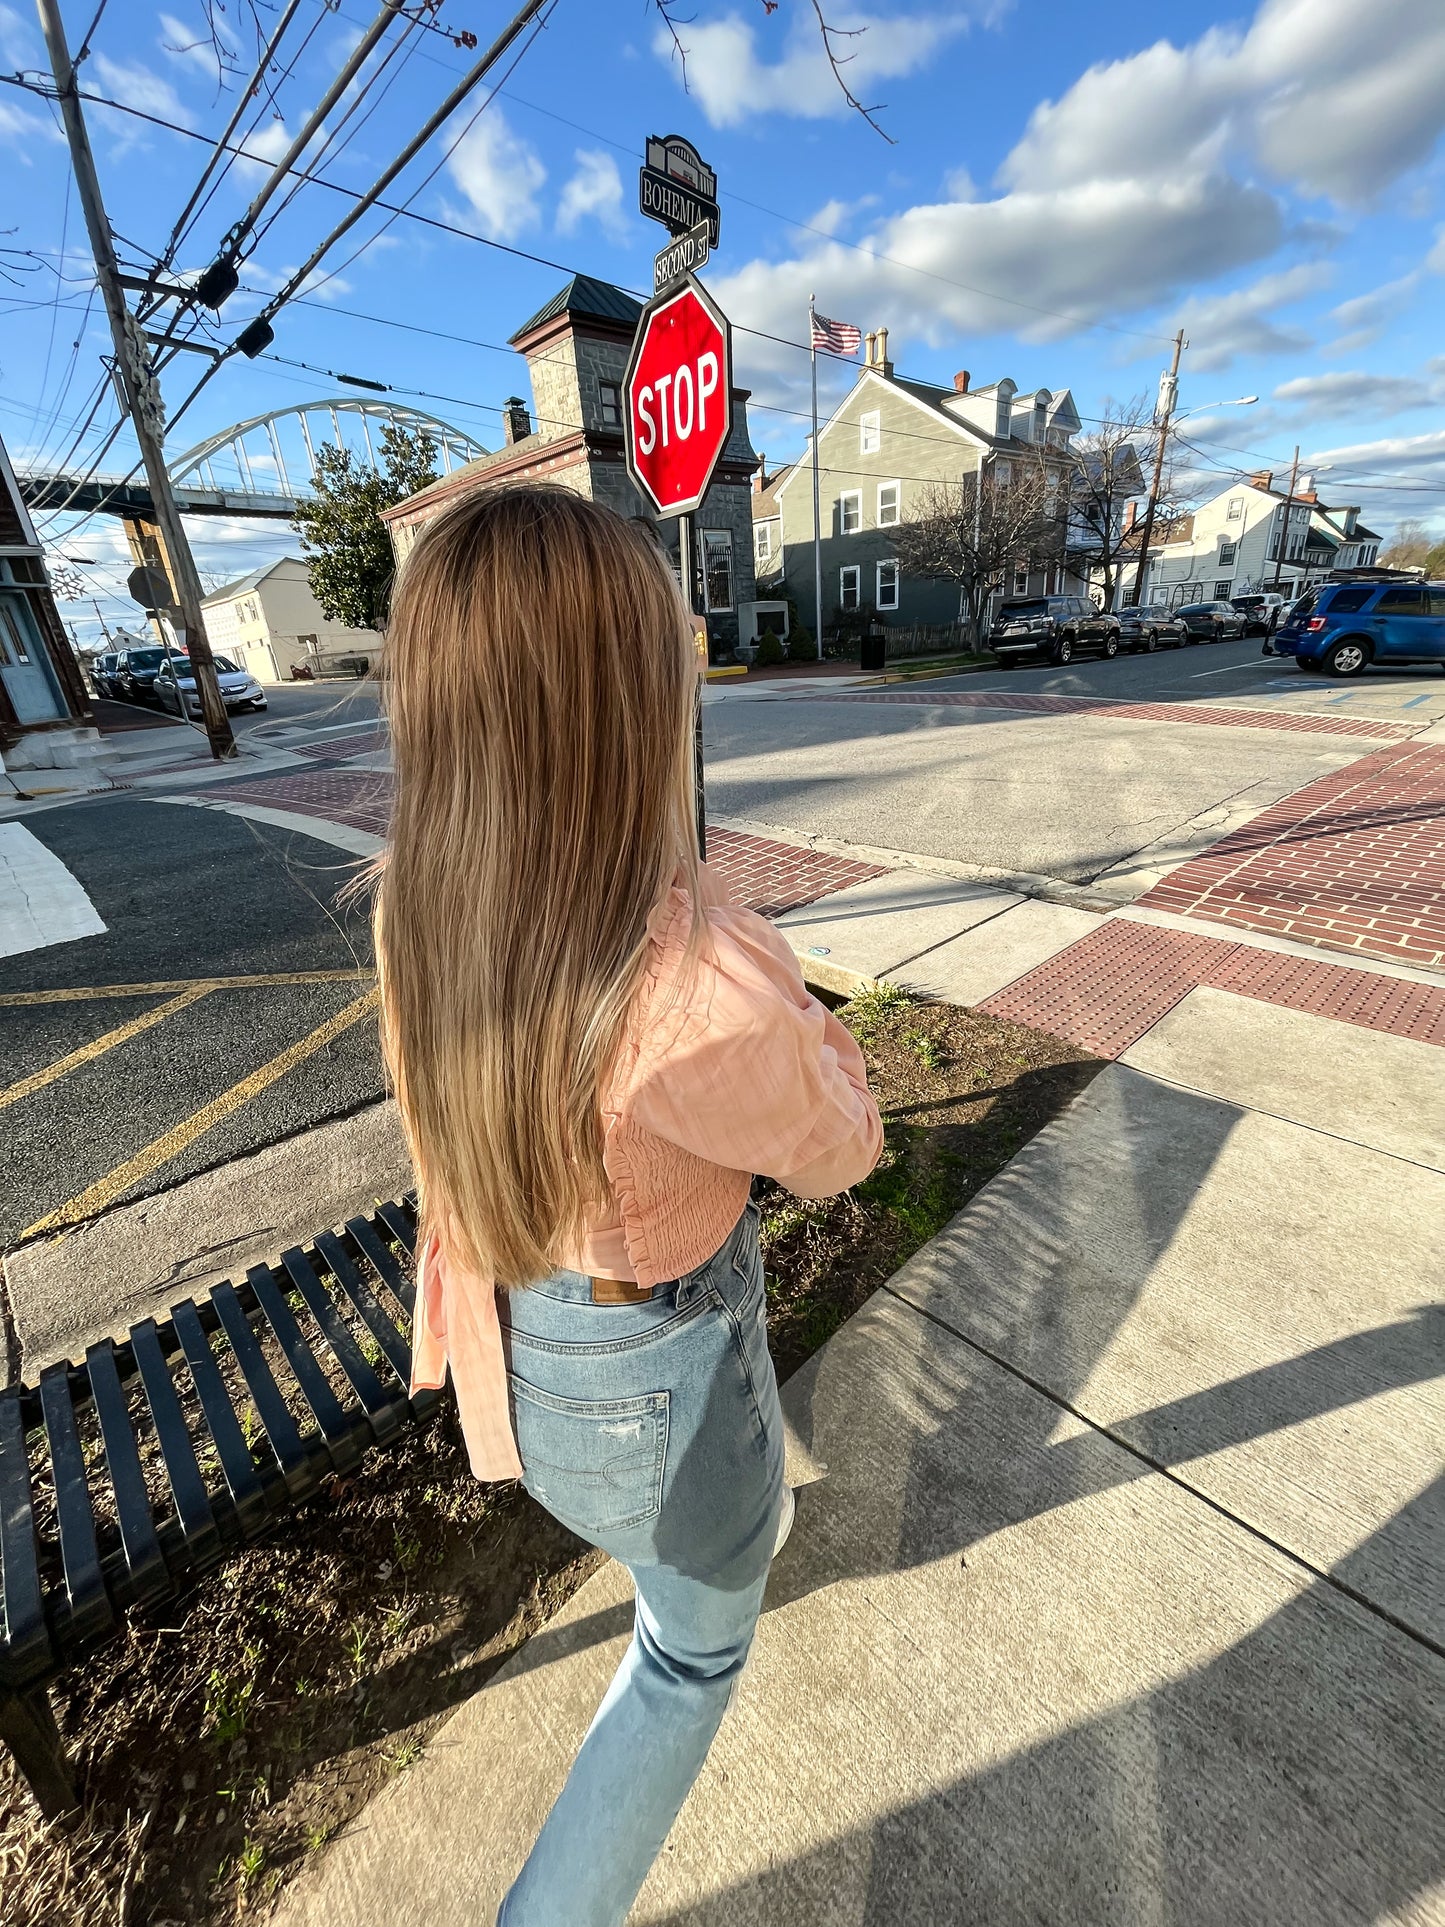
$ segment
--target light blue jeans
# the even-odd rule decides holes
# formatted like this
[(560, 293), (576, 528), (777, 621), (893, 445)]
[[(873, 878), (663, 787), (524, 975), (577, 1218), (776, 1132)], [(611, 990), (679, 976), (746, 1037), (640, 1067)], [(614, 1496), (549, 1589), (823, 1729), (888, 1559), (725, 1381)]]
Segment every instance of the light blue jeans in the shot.
[(636, 1588), (635, 1633), (540, 1835), (497, 1916), (498, 1927), (621, 1927), (707, 1755), (751, 1646), (782, 1505), (783, 1439), (775, 1376), (766, 1341), (764, 1281), (752, 1204), (711, 1261), (635, 1306), (595, 1306), (587, 1277), (565, 1272), (509, 1297), (504, 1308), (516, 1430), (527, 1488), (558, 1519), (628, 1567)]

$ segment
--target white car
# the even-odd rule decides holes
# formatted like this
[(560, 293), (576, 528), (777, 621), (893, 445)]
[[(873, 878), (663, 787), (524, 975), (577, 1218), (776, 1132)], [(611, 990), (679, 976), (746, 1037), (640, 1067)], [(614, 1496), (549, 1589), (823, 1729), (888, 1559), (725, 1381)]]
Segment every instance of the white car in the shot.
[[(222, 699), (227, 711), (247, 709), (264, 710), (268, 707), (267, 697), (255, 678), (222, 655), (214, 655), (213, 660)], [(202, 707), (194, 676), (185, 672), (188, 666), (183, 658), (176, 658), (181, 671), (178, 680), (168, 661), (157, 671), (154, 688), (155, 697), (162, 706), (186, 714), (198, 719), (202, 716)]]

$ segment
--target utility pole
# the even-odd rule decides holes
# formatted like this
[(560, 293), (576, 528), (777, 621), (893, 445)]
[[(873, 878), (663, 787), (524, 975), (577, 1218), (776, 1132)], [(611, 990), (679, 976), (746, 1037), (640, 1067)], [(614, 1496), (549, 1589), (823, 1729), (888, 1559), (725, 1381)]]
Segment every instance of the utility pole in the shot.
[(164, 414), (147, 342), (126, 305), (115, 254), (57, 0), (37, 0), (69, 146), (78, 194), (82, 205), (130, 417), (144, 463), (174, 598), (176, 628), (183, 629), (213, 757), (222, 760), (236, 756), (236, 744), (220, 693), (202, 614), (202, 589), (163, 456)]
[(1293, 499), (1298, 476), (1300, 450), (1297, 444), (1294, 449), (1289, 488), (1284, 509), (1283, 524), (1277, 539), (1275, 565), (1271, 592), (1278, 594), (1286, 547), (1288, 542)]
[(1184, 334), (1181, 328), (1175, 335), (1171, 368), (1161, 384), (1157, 446), (1152, 479), (1141, 536), (1139, 558), (1135, 578), (1134, 599), (1136, 607), (1142, 604), (1143, 587), (1159, 494), (1161, 489), (1169, 426), (1177, 398), (1177, 376), (1184, 343)]

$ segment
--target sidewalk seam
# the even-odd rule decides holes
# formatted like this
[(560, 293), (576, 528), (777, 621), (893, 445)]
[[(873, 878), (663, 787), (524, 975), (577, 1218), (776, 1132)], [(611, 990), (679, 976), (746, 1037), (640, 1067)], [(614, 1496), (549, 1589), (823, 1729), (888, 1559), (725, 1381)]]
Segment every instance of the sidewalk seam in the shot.
[(1330, 1571), (1319, 1566), (1236, 1513), (1111, 1428), (1094, 1419), (1060, 1393), (893, 1287), (891, 1279), (878, 1287), (900, 1303), (950, 1335), (1107, 1440), (1242, 1531), (1438, 1657), (1445, 1659), (1445, 1644), (1413, 1626)]

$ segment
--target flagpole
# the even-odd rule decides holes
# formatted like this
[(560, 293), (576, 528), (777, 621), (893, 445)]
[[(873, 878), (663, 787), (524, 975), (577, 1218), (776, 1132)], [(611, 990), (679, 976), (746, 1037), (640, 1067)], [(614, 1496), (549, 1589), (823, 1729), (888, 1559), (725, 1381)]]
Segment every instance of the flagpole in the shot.
[(816, 657), (821, 660), (823, 655), (821, 535), (818, 436), (818, 400), (814, 296), (810, 294), (810, 320), (809, 324), (812, 403), (812, 475), (814, 546), (815, 634)]

